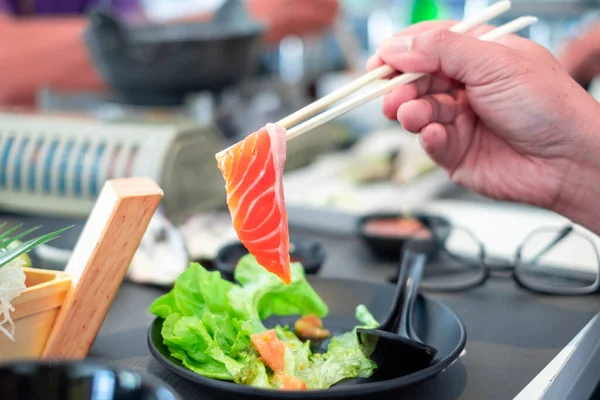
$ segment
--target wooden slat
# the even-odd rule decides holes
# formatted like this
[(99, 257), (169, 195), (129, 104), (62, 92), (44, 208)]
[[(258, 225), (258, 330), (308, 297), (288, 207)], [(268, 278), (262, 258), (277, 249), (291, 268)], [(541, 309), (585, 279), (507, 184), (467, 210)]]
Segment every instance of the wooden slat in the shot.
[(146, 178), (126, 178), (107, 181), (84, 228), (65, 271), (71, 275), (73, 284), (65, 299), (42, 354), (42, 358), (58, 358), (81, 359), (85, 358), (97, 334), (116, 293), (126, 273), (145, 231), (163, 196), (163, 192), (153, 180)]
[(17, 359), (36, 358), (40, 357), (59, 310), (71, 285), (71, 280), (68, 274), (59, 271), (39, 270), (32, 268), (23, 268), (26, 275), (27, 290), (11, 302), (15, 309), (10, 315), (15, 324), (14, 341), (0, 333), (0, 361)]
[(23, 294), (12, 301), (15, 311), (11, 313), (11, 317), (15, 321), (29, 316), (36, 313), (45, 311), (54, 308), (59, 308), (64, 302), (65, 297), (71, 285), (71, 279), (68, 274), (58, 271), (42, 270), (38, 270), (31, 268), (23, 268), (27, 278), (26, 282), (27, 290)]
[(60, 309), (56, 307), (39, 312), (36, 312), (25, 317), (15, 321), (15, 327), (14, 342), (4, 335), (0, 334), (0, 361), (10, 361), (28, 359), (35, 359), (39, 358), (44, 348), (45, 343)]

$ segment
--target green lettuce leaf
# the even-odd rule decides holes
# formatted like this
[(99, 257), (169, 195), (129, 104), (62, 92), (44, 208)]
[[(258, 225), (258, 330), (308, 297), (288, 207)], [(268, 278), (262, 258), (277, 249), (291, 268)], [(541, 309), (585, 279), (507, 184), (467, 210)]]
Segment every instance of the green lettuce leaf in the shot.
[(356, 307), (355, 318), (361, 323), (363, 328), (369, 329), (377, 327), (379, 324), (367, 308), (367, 307), (361, 304)]
[(355, 327), (352, 331), (332, 338), (327, 348), (327, 352), (320, 354), (312, 354), (310, 350), (310, 341), (304, 342), (300, 341), (293, 332), (279, 326), (275, 328), (279, 338), (285, 341), (287, 346), (294, 354), (293, 362), (295, 369), (295, 376), (305, 381), (308, 389), (325, 389), (346, 378), (369, 378), (376, 368), (376, 364), (364, 356), (357, 341), (356, 331), (357, 327), (374, 328), (380, 325), (364, 305), (359, 305), (356, 309), (356, 317), (363, 324)]
[[(259, 358), (251, 343), (250, 335), (267, 330), (261, 322), (261, 316), (298, 314), (305, 315), (313, 313), (323, 317), (327, 312), (327, 307), (306, 281), (303, 269), (298, 263), (293, 266), (292, 283), (288, 286), (257, 263), (253, 256), (248, 255), (241, 260), (236, 270), (236, 276), (240, 286), (223, 279), (219, 272), (210, 272), (197, 263), (192, 263), (177, 279), (172, 290), (154, 301), (150, 308), (150, 312), (163, 319), (162, 337), (165, 344), (174, 358), (181, 360), (182, 364), (191, 370), (208, 377), (263, 387), (275, 387), (269, 378), (264, 364)], [(298, 303), (294, 304), (294, 295), (299, 299)]]
[(206, 352), (213, 341), (209, 336), (201, 320), (197, 317), (185, 317), (178, 314), (172, 314), (163, 321), (162, 335), (164, 343), (169, 349), (171, 356), (182, 361), (183, 365), (195, 372), (212, 378), (230, 380), (235, 379), (229, 371), (224, 363), (213, 358)]
[(235, 279), (241, 286), (234, 286), (229, 295), (232, 307), (236, 309), (240, 314), (249, 315), (251, 319), (261, 324), (256, 327), (262, 330), (267, 329), (259, 322), (273, 315), (285, 316), (294, 315), (304, 316), (312, 314), (321, 318), (327, 315), (328, 307), (310, 285), (306, 279), (304, 269), (300, 263), (291, 263), (291, 269), (292, 281), (290, 285), (286, 285), (276, 276), (261, 266), (252, 255), (248, 254), (240, 259), (233, 274)]
[(162, 318), (166, 319), (170, 314), (177, 313), (186, 316), (190, 316), (195, 315), (200, 317), (207, 311), (226, 314), (230, 311), (228, 301), (228, 293), (234, 287), (233, 283), (223, 279), (218, 271), (210, 272), (205, 269), (198, 263), (191, 263), (189, 267), (176, 280), (173, 289), (168, 293), (160, 297), (154, 301), (150, 308), (150, 312)]
[(376, 364), (364, 356), (358, 344), (355, 330), (333, 337), (330, 342), (326, 353), (313, 355), (310, 366), (300, 371), (299, 377), (305, 381), (308, 388), (315, 389), (322, 389), (327, 388), (340, 381), (347, 378), (367, 378), (372, 375), (376, 367)]
[(298, 377), (302, 377), (302, 371), (312, 367), (312, 353), (310, 349), (310, 341), (302, 342), (294, 333), (290, 331), (288, 327), (282, 327), (278, 325), (274, 328), (277, 334), (278, 338), (285, 342), (287, 349), (284, 359), (286, 367), (286, 373), (293, 376)]

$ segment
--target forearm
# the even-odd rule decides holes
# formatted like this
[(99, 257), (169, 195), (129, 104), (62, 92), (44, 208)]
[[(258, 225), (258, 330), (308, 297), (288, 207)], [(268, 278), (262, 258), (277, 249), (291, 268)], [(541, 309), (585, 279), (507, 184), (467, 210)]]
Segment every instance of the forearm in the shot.
[(586, 134), (581, 135), (582, 139), (578, 144), (578, 157), (570, 163), (570, 168), (565, 180), (562, 191), (553, 208), (554, 211), (589, 229), (597, 234), (600, 234), (600, 104), (590, 98), (590, 102), (584, 106), (585, 110), (581, 114), (587, 117), (580, 119), (581, 125), (580, 129)]
[(32, 104), (38, 89), (46, 85), (65, 90), (94, 90), (104, 87), (91, 62), (81, 36), (85, 26), (85, 20), (81, 18), (36, 18), (19, 20), (0, 15), (0, 73), (3, 83), (0, 87), (0, 104)]

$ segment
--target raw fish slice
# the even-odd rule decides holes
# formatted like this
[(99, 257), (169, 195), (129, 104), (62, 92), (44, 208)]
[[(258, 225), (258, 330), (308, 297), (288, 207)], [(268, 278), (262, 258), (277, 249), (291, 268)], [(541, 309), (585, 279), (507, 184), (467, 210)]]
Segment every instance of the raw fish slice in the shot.
[(227, 202), (235, 230), (241, 242), (263, 267), (276, 275), (287, 284), (291, 283), (288, 222), (285, 208), (282, 178), (286, 155), (286, 131), (283, 127), (273, 124), (267, 124), (264, 128), (250, 135), (240, 142), (216, 156), (219, 168), (226, 182)]

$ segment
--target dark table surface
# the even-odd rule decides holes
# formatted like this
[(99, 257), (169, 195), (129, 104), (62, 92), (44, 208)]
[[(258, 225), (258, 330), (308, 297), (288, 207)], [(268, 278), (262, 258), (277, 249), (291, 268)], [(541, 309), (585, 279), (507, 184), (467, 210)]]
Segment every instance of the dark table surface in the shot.
[[(465, 323), (467, 330), (466, 352), (459, 361), (433, 379), (398, 394), (396, 398), (409, 399), (465, 399), (512, 399), (537, 375), (600, 309), (600, 296), (564, 297), (538, 295), (517, 287), (510, 278), (496, 277), (483, 286), (456, 294), (427, 294), (450, 306)], [(91, 351), (91, 357), (151, 373), (172, 385), (184, 400), (215, 398), (166, 370), (151, 357), (146, 344), (147, 330), (154, 318), (147, 310), (151, 302), (166, 290), (158, 288), (124, 283), (117, 295)], [(319, 275), (377, 281), (386, 280), (393, 272), (394, 265), (377, 262), (357, 238), (341, 236), (325, 236), (305, 231), (292, 233), (298, 236), (309, 236), (322, 240), (327, 250), (327, 260)], [(77, 226), (64, 240), (68, 241), (78, 235)], [(52, 225), (45, 221), (45, 228), (52, 229)]]
[[(457, 313), (466, 325), (468, 336), (465, 354), (461, 360), (432, 380), (397, 395), (400, 399), (511, 399), (527, 385), (600, 309), (600, 297), (560, 297), (540, 296), (518, 288), (510, 279), (496, 278), (482, 287), (458, 294), (431, 296), (445, 302)], [(153, 317), (147, 310), (151, 302), (164, 291), (158, 289), (129, 284), (125, 284), (118, 294), (92, 350), (92, 355), (114, 361), (123, 366), (140, 368), (162, 378), (174, 387), (184, 399), (213, 399), (196, 388), (164, 369), (149, 354), (146, 344), (146, 334)], [(328, 259), (321, 273), (322, 276), (367, 279), (377, 281), (385, 280), (393, 270), (393, 266), (380, 263), (372, 259), (358, 239), (321, 237), (328, 251)]]

